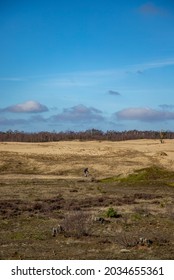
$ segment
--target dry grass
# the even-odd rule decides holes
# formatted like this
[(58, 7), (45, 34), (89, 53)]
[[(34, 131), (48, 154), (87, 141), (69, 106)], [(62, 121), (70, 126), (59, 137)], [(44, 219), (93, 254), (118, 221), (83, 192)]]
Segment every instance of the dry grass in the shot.
[[(172, 259), (174, 255), (174, 238), (173, 234), (174, 228), (174, 189), (173, 154), (172, 141), (166, 141), (162, 145), (155, 140), (139, 141), (115, 142), (63, 142), (42, 144), (0, 143), (1, 154), (0, 163), (0, 221), (1, 225), (0, 234), (0, 259), (6, 259)], [(51, 228), (55, 228), (60, 224), (64, 230), (53, 237)], [(88, 167), (91, 175), (85, 179), (83, 172), (83, 167)], [(112, 218), (106, 213), (112, 208), (119, 214)], [(153, 241), (150, 243), (140, 244), (140, 238)], [(166, 151), (167, 157), (159, 156), (162, 151)]]

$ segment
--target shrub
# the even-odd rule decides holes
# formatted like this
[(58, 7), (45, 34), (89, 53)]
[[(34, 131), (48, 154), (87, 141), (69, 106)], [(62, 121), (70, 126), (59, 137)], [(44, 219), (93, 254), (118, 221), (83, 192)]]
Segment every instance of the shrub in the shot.
[(117, 218), (118, 216), (117, 211), (115, 210), (111, 207), (107, 210), (106, 215), (108, 218)]
[(79, 237), (89, 235), (91, 229), (92, 223), (92, 219), (90, 215), (89, 214), (82, 211), (75, 211), (73, 212), (68, 214), (64, 219), (61, 224), (66, 236), (70, 236)]
[(138, 242), (138, 238), (133, 235), (131, 234), (133, 233), (129, 233), (124, 232), (117, 234), (117, 236), (115, 238), (116, 243), (117, 243), (123, 247), (128, 248), (136, 246)]

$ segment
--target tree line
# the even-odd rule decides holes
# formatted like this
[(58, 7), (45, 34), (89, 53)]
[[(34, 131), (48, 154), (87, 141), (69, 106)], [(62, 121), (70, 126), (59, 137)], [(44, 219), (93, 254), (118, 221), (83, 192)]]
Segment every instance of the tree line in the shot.
[(162, 142), (166, 139), (174, 139), (174, 132), (166, 131), (138, 131), (140, 130), (118, 131), (112, 130), (104, 132), (100, 130), (94, 129), (88, 129), (90, 130), (75, 132), (76, 131), (54, 132), (56, 131), (50, 132), (43, 131), (39, 132), (26, 132), (20, 131), (14, 130), (16, 131), (9, 130), (5, 132), (0, 131), (0, 141), (3, 142), (40, 142), (63, 141), (69, 141), (73, 140), (88, 141), (97, 140), (101, 141), (105, 140), (112, 141), (122, 141), (126, 140), (147, 139), (158, 139)]

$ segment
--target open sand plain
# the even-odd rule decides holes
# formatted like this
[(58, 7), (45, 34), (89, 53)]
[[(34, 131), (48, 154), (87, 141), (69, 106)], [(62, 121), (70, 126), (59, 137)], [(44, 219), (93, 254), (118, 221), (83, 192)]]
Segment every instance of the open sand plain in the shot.
[(1, 175), (8, 173), (8, 176), (17, 176), (17, 174), (28, 176), (34, 175), (47, 177), (48, 176), (74, 178), (80, 178), (83, 174), (83, 169), (88, 166), (90, 173), (90, 175), (96, 178), (101, 178), (111, 176), (125, 176), (140, 168), (144, 168), (149, 166), (156, 165), (172, 170), (174, 170), (174, 140), (166, 140), (162, 145), (159, 140), (142, 140), (136, 140), (115, 142), (103, 141), (67, 141), (43, 143), (16, 143), (12, 142), (4, 143), (0, 143), (0, 163)]

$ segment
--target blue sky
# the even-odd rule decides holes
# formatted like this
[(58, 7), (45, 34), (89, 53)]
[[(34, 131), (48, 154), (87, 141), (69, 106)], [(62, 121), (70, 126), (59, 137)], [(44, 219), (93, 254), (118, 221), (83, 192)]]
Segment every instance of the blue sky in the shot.
[(104, 130), (128, 130), (132, 129), (145, 130), (173, 130), (174, 124), (174, 5), (172, 0), (155, 0), (150, 2), (145, 0), (117, 0), (47, 0), (13, 1), (7, 0), (0, 2), (0, 131), (6, 131), (10, 129), (30, 132), (45, 131), (51, 131), (84, 130), (94, 128)]

